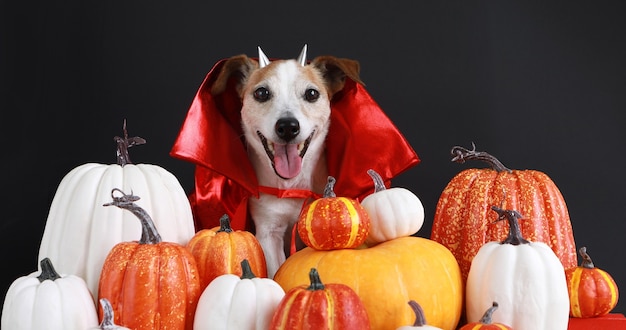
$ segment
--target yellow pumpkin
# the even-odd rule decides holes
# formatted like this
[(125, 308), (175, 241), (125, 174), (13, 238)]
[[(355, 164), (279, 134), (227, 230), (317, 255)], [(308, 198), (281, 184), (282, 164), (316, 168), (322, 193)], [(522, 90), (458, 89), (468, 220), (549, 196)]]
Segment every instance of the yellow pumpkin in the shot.
[(366, 247), (325, 251), (320, 251), (307, 247), (290, 256), (279, 269), (274, 278), (286, 292), (292, 288), (309, 283), (309, 269), (314, 268), (324, 274), (325, 282), (346, 284), (355, 290), (364, 303), (370, 319), (371, 329), (395, 329), (404, 325), (413, 323), (415, 315), (406, 305), (408, 300), (418, 300), (430, 325), (445, 329), (455, 329), (460, 318), (462, 307), (463, 293), (460, 269), (456, 260), (450, 251), (442, 245), (426, 238), (409, 236), (395, 239), (378, 244), (372, 247)]

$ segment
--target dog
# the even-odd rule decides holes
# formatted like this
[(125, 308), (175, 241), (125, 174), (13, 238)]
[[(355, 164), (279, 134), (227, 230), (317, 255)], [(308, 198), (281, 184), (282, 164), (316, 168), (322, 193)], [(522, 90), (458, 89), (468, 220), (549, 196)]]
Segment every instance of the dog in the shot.
[[(211, 89), (212, 95), (218, 95), (226, 89), (229, 82), (235, 79), (237, 91), (241, 99), (241, 123), (248, 156), (261, 187), (270, 187), (282, 191), (306, 191), (321, 196), (328, 178), (325, 155), (325, 140), (330, 127), (331, 101), (334, 95), (343, 89), (347, 77), (358, 83), (363, 84), (359, 76), (359, 61), (329, 56), (319, 56), (308, 62), (306, 44), (296, 59), (269, 60), (259, 46), (258, 61), (242, 54), (228, 58)], [(267, 264), (268, 277), (272, 278), (284, 261), (291, 245), (291, 233), (307, 197), (281, 198), (274, 194), (261, 191), (259, 198), (250, 198), (248, 208), (255, 227), (255, 234), (264, 252)]]

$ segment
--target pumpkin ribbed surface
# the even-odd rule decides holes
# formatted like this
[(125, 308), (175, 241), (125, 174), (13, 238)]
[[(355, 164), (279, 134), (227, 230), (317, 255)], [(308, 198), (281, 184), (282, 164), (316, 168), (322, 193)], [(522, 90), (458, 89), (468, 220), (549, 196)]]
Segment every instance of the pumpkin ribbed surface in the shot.
[(345, 248), (354, 248), (362, 244), (369, 234), (370, 220), (366, 211), (357, 200), (344, 197), (325, 197), (316, 200), (306, 206), (301, 213), (297, 226), (298, 233), (305, 244), (310, 247), (320, 250), (327, 250)]
[(594, 266), (590, 256), (586, 253), (586, 247), (583, 247), (578, 250), (582, 258), (582, 262), (580, 266), (569, 268), (565, 270), (566, 277), (570, 301), (570, 316), (580, 318), (584, 318), (601, 316), (607, 314), (616, 306), (619, 296), (619, 292), (616, 283), (610, 274), (603, 270)]
[(314, 330), (321, 329), (333, 330), (354, 329), (366, 330), (370, 329), (368, 315), (358, 295), (347, 285), (336, 283), (322, 284), (315, 268), (310, 273), (311, 285), (302, 285), (293, 288), (286, 293), (276, 310), (269, 329), (275, 330), (290, 329)]
[(612, 277), (606, 272), (600, 269), (586, 269), (581, 267), (578, 267), (566, 273), (568, 285), (570, 290), (571, 316), (580, 318), (593, 317), (606, 314), (612, 310), (617, 303), (618, 297), (618, 291), (617, 286)]
[(244, 259), (249, 261), (252, 272), (259, 277), (263, 278), (267, 276), (267, 269), (264, 254), (259, 242), (253, 234), (247, 231), (232, 231), (228, 225), (228, 230), (222, 230), (218, 227), (198, 231), (191, 239), (187, 245), (187, 247), (195, 258), (200, 276), (202, 288), (206, 288), (211, 281), (220, 275), (229, 274), (242, 275), (241, 263)]
[(436, 208), (432, 229), (431, 238), (449, 248), (459, 263), (464, 280), (467, 276), (473, 258), (483, 244), (492, 241), (502, 241), (508, 234), (508, 225), (503, 222), (494, 223), (498, 216), (490, 210), (493, 205), (500, 205), (508, 209), (515, 209), (524, 216), (520, 224), (523, 236), (530, 241), (544, 242), (553, 250), (565, 268), (576, 266), (576, 251), (572, 228), (567, 208), (561, 193), (552, 180), (545, 174), (539, 171), (527, 170), (498, 171), (490, 169), (467, 169), (456, 175), (448, 184), (441, 195)]
[(193, 257), (185, 247), (175, 243), (165, 242), (154, 244), (139, 244), (135, 242), (124, 242), (116, 245), (111, 251), (105, 261), (100, 279), (99, 298), (107, 298), (110, 302), (114, 311), (115, 323), (123, 325), (132, 329), (192, 329), (197, 302), (201, 293), (199, 278)]

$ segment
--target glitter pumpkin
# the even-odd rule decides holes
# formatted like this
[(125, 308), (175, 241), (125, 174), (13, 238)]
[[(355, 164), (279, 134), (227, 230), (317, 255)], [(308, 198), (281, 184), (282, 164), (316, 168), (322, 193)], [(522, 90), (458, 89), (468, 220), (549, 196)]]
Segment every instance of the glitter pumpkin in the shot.
[(525, 216), (520, 223), (522, 235), (529, 241), (546, 243), (555, 253), (566, 269), (577, 264), (575, 242), (566, 203), (558, 187), (545, 173), (535, 170), (513, 170), (506, 168), (498, 159), (487, 153), (453, 146), (451, 153), (455, 162), (462, 163), (468, 160), (480, 160), (489, 164), (492, 168), (471, 168), (462, 171), (450, 180), (440, 196), (435, 212), (430, 238), (449, 248), (459, 263), (464, 280), (466, 279), (472, 260), (482, 245), (491, 241), (501, 241), (507, 237), (508, 228), (505, 222), (495, 222), (498, 216), (490, 210), (493, 205), (500, 205), (501, 208), (514, 209)]

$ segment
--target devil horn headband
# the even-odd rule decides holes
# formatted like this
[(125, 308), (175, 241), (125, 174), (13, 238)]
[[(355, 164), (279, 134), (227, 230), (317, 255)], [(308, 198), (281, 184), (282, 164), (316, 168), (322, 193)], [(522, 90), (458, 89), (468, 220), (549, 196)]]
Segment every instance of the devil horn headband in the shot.
[[(259, 67), (262, 68), (266, 66), (271, 62), (259, 46), (258, 49)], [(306, 65), (307, 57), (307, 44), (305, 44), (302, 49), (297, 59), (297, 61), (301, 66), (305, 66)]]
[(259, 67), (262, 68), (269, 64), (270, 62), (270, 61), (266, 55), (264, 53), (260, 47), (258, 47), (258, 49)]

